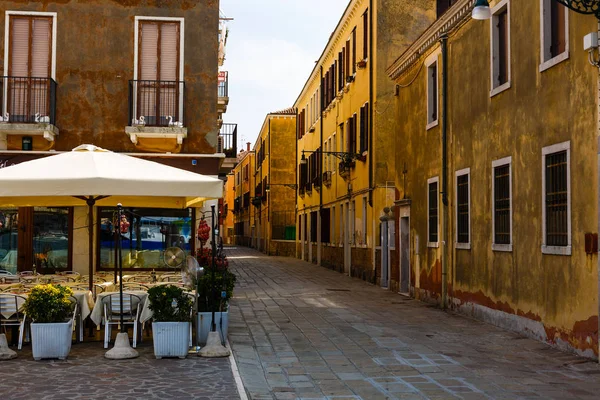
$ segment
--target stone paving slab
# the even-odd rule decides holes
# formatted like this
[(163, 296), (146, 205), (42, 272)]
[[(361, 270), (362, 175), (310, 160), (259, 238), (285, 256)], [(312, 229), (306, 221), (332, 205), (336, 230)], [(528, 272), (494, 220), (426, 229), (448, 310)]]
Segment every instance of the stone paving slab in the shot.
[(269, 257), (247, 248), (225, 248), (232, 271), (239, 277), (230, 309), (229, 338), (249, 399), (340, 400), (393, 399), (461, 399), (465, 400), (494, 399), (597, 399), (600, 392), (600, 367), (597, 362), (559, 351), (547, 345), (498, 328), (385, 290), (327, 269), (292, 258)]
[(215, 359), (202, 358), (192, 354), (185, 359), (169, 358), (158, 360), (154, 358), (152, 342), (145, 341), (137, 347), (140, 357), (129, 360), (109, 360), (104, 358), (103, 341), (74, 344), (67, 360), (63, 361), (55, 360), (34, 361), (31, 354), (31, 346), (25, 346), (16, 359), (0, 362), (0, 400), (23, 399), (61, 399), (185, 399), (224, 400), (239, 399), (229, 360), (225, 358)]

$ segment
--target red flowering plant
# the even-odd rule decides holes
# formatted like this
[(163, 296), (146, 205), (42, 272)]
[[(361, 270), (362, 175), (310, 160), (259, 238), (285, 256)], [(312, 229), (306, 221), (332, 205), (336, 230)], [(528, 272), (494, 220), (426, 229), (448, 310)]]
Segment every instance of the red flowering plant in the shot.
[(196, 253), (196, 257), (199, 263), (204, 269), (205, 273), (198, 281), (198, 312), (209, 312), (213, 311), (218, 312), (227, 310), (229, 300), (232, 296), (237, 276), (228, 270), (229, 263), (225, 255), (221, 252), (216, 253), (214, 263), (214, 268), (213, 270), (212, 248), (200, 248)]

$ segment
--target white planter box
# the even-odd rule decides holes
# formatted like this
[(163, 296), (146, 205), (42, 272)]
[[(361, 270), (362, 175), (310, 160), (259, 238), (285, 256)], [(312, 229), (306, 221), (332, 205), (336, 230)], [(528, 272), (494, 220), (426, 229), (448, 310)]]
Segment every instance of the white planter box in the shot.
[(190, 322), (152, 322), (152, 330), (154, 350), (155, 357), (158, 359), (165, 357), (175, 357), (184, 358), (187, 356), (189, 348), (190, 332)]
[[(197, 335), (199, 343), (202, 345), (206, 344), (208, 334), (211, 330), (212, 312), (201, 312), (197, 314)], [(223, 339), (227, 337), (228, 329), (228, 312), (216, 312), (215, 317), (216, 331), (220, 333)]]
[(72, 340), (73, 328), (73, 320), (63, 323), (31, 323), (32, 347), (33, 359), (38, 360), (52, 358), (57, 358), (61, 360), (65, 360), (70, 352)]

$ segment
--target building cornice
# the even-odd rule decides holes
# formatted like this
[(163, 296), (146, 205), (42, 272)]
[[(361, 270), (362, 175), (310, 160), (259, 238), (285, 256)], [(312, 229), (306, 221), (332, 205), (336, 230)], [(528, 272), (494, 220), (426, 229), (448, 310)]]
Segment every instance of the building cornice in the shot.
[(471, 11), (476, 0), (459, 0), (457, 4), (451, 6), (449, 10), (433, 23), (429, 27), (406, 51), (387, 68), (386, 72), (391, 79), (396, 80), (408, 69), (422, 57), (432, 47), (437, 43), (443, 34), (447, 34), (456, 29), (471, 19)]
[(302, 107), (298, 103), (303, 96), (304, 96), (315, 80), (317, 80), (317, 85), (320, 85), (319, 67), (323, 65), (324, 70), (326, 68), (323, 64), (326, 59), (331, 56), (332, 52), (335, 50), (342, 39), (345, 44), (345, 36), (343, 36), (350, 27), (350, 22), (368, 0), (351, 0), (342, 15), (330, 37), (323, 51), (315, 65), (301, 92), (294, 103), (294, 107), (298, 108)]

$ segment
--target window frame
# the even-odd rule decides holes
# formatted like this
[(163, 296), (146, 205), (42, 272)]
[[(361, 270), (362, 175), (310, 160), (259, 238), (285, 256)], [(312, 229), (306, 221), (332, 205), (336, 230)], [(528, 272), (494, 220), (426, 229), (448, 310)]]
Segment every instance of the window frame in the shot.
[[(490, 93), (490, 98), (510, 88), (511, 86), (511, 23), (510, 0), (502, 0), (494, 6), (491, 12), (492, 16), (490, 19), (490, 82), (491, 86)], [(507, 50), (506, 55), (507, 81), (501, 84), (496, 79), (497, 72), (499, 67), (495, 59), (497, 52), (499, 38), (498, 40), (498, 33), (495, 26), (497, 20), (496, 16), (504, 11), (506, 9), (507, 19)]]
[[(439, 103), (439, 62), (438, 58), (442, 51), (438, 50), (433, 53), (425, 60), (426, 82), (426, 94), (427, 104), (426, 108), (427, 112), (426, 125), (426, 130), (433, 128), (439, 124), (439, 114), (440, 110)], [(430, 67), (435, 64), (436, 71), (435, 94), (435, 99), (431, 99), (433, 95), (432, 90), (432, 83), (429, 74)], [(435, 104), (436, 110), (436, 120), (430, 120), (431, 108)]]
[[(439, 199), (440, 191), (439, 180), (439, 176), (435, 176), (427, 180), (427, 241), (427, 248), (438, 248), (440, 242), (439, 238), (440, 230), (440, 217), (439, 219), (440, 209), (439, 205), (440, 203)], [(430, 192), (429, 188), (432, 183), (437, 183), (437, 192), (436, 190), (437, 196), (437, 242), (430, 242), (430, 222), (429, 224), (430, 218), (429, 208), (430, 198)]]
[[(572, 230), (571, 197), (572, 193), (571, 188), (571, 167), (570, 140), (542, 148), (542, 229), (542, 241), (541, 250), (543, 254), (558, 255), (566, 255), (570, 256), (572, 253)], [(567, 187), (567, 246), (554, 246), (546, 245), (547, 242), (546, 227), (547, 222), (546, 217), (546, 165), (545, 160), (547, 155), (556, 153), (566, 151), (567, 175), (566, 179)]]
[(540, 0), (540, 60), (539, 71), (540, 73), (570, 58), (569, 33), (569, 9), (560, 3), (559, 6), (565, 7), (565, 50), (561, 53), (553, 57), (548, 58), (548, 55), (546, 51), (546, 41), (552, 38), (548, 38), (548, 34), (551, 34), (551, 25), (549, 28), (546, 24), (551, 23), (551, 18), (549, 10), (549, 6), (553, 0)]
[[(491, 173), (492, 187), (491, 208), (492, 214), (492, 232), (491, 230), (492, 243), (491, 247), (493, 251), (512, 252), (513, 248), (513, 200), (512, 177), (512, 156), (502, 158), (492, 161), (492, 169)], [(509, 233), (510, 237), (509, 244), (501, 244), (495, 243), (495, 230), (496, 220), (495, 195), (496, 191), (495, 180), (495, 169), (498, 167), (502, 167), (508, 165), (509, 169), (509, 223), (510, 231)]]
[[(472, 237), (471, 232), (471, 189), (470, 168), (464, 168), (455, 172), (455, 200), (456, 208), (455, 216), (456, 220), (455, 227), (455, 248), (460, 249), (471, 250), (471, 241)], [(467, 175), (467, 182), (468, 218), (468, 228), (468, 242), (458, 242), (458, 178)]]

